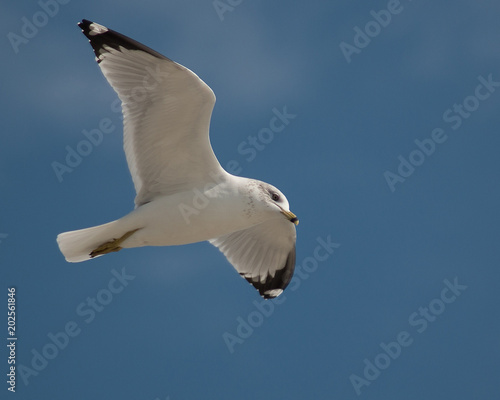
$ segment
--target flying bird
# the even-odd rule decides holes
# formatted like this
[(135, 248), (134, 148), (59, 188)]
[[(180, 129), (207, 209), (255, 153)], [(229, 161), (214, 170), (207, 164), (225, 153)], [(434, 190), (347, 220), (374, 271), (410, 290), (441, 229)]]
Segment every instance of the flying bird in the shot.
[(218, 247), (241, 276), (253, 285), (265, 299), (270, 299), (280, 295), (291, 280), (295, 266), (295, 250), (297, 217), (290, 211), (288, 201), (282, 192), (268, 183), (230, 174), (222, 168), (211, 147), (209, 136), (210, 120), (215, 101), (215, 94), (195, 73), (146, 46), (104, 26), (84, 19), (78, 25), (89, 40), (100, 68), (122, 103), (125, 154), (136, 192), (135, 209), (120, 219), (102, 225), (58, 234), (57, 243), (67, 262), (81, 262), (123, 249), (145, 246), (172, 246), (207, 241)]

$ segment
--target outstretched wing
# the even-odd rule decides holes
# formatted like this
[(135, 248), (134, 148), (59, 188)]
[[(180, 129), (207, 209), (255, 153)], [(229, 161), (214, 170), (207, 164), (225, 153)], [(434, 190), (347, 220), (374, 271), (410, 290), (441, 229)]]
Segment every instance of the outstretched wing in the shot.
[(279, 296), (287, 286), (292, 278), (295, 266), (295, 248), (296, 234), (295, 225), (283, 218), (276, 218), (252, 227), (210, 240), (210, 243), (219, 248), (238, 272), (243, 277), (256, 288), (263, 297), (267, 299)]
[(159, 195), (172, 193), (214, 180), (214, 176), (225, 172), (214, 155), (209, 138), (209, 125), (215, 98), (213, 91), (193, 72), (134, 40), (91, 21), (83, 20), (79, 26), (92, 45), (98, 63), (104, 75), (122, 102), (122, 110), (124, 117), (124, 149), (137, 194), (135, 201), (136, 206), (149, 202)]

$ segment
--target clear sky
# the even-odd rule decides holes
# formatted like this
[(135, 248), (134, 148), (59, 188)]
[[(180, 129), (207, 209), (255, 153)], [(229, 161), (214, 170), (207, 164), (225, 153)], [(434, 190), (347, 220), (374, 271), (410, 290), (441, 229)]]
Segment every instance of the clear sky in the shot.
[[(500, 46), (499, 5), (493, 2), (349, 1), (110, 1), (43, 0), (3, 3), (0, 28), (2, 61), (0, 172), (0, 274), (3, 308), (0, 329), (7, 336), (8, 287), (16, 288), (16, 395), (7, 392), (9, 340), (0, 349), (1, 398), (32, 399), (344, 399), (450, 399), (497, 398), (500, 361), (499, 284), (499, 206)], [(119, 218), (133, 209), (134, 190), (122, 148), (122, 128), (115, 95), (97, 66), (90, 45), (75, 23), (85, 17), (140, 41), (197, 73), (218, 96), (211, 124), (211, 143), (222, 165), (241, 175), (272, 183), (285, 193), (299, 219), (296, 278), (281, 298), (266, 302), (238, 275), (218, 250), (207, 243), (175, 247), (131, 249), (80, 264), (67, 264), (54, 241), (60, 232), (92, 226)], [(275, 112), (292, 114), (283, 130), (264, 136)], [(102, 140), (88, 141), (94, 129), (102, 131)], [(58, 175), (53, 165), (65, 166)]]

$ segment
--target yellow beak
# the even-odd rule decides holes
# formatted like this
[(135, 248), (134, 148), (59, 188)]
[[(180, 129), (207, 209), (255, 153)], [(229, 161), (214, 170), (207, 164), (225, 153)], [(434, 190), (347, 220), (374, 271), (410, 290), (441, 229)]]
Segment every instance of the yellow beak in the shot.
[(300, 224), (299, 223), (299, 220), (297, 216), (290, 211), (287, 211), (282, 209), (281, 211), (290, 221), (296, 225)]

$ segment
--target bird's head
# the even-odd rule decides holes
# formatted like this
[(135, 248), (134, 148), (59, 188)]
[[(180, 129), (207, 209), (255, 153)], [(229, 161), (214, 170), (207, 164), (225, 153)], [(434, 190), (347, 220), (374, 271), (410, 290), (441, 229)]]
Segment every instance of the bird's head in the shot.
[(296, 215), (290, 211), (289, 207), (289, 203), (286, 197), (280, 190), (273, 186), (269, 184), (262, 182), (258, 182), (258, 195), (259, 201), (263, 207), (264, 207), (269, 211), (275, 216), (284, 217), (296, 225), (298, 225), (299, 221)]

